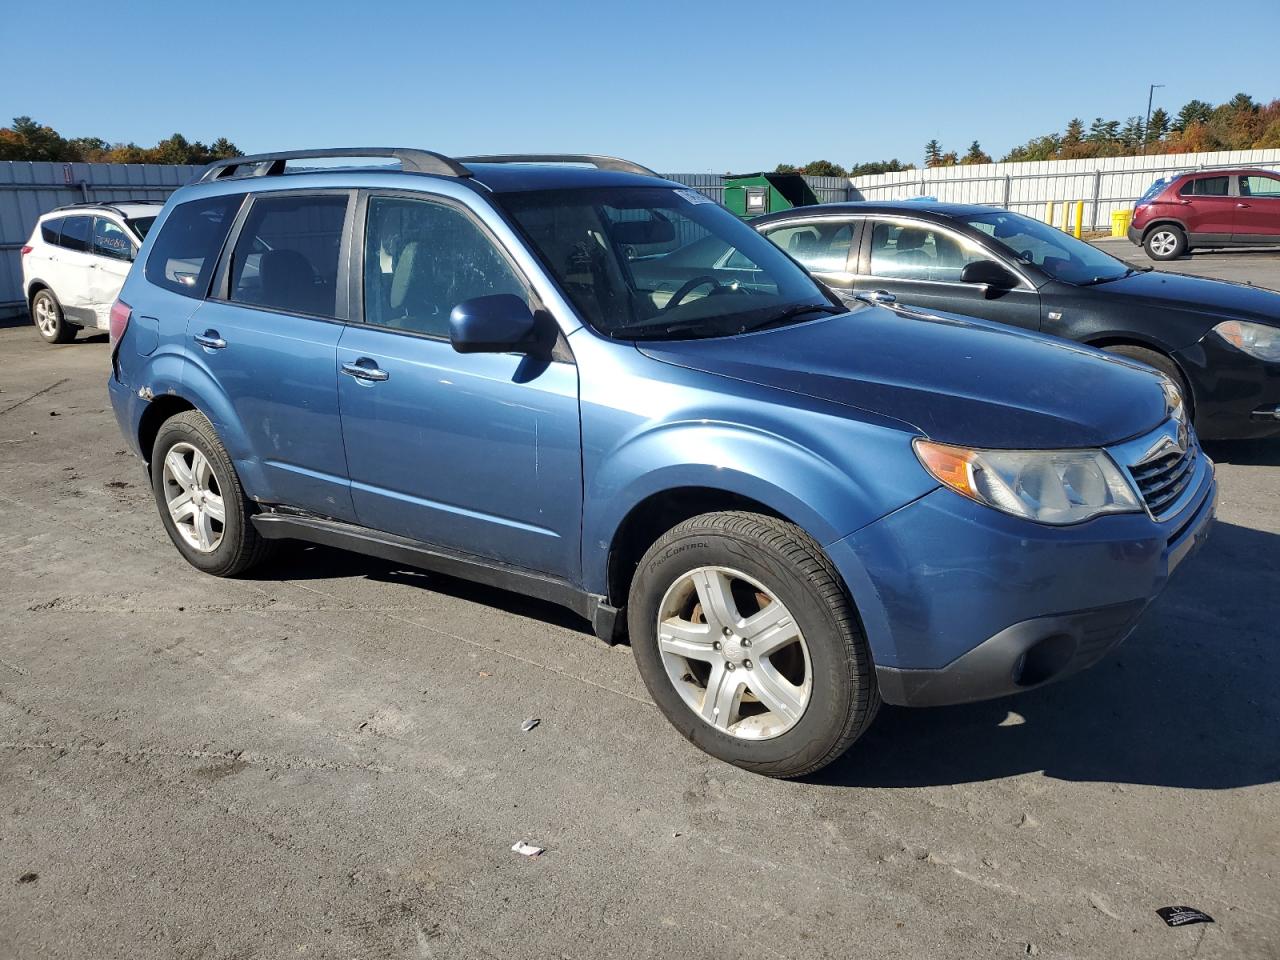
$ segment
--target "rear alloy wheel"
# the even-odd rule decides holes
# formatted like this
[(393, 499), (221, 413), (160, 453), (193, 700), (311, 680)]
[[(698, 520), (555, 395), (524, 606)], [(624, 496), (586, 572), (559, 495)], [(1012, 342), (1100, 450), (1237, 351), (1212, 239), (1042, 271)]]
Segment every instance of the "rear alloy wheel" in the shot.
[(59, 344), (71, 342), (76, 334), (76, 327), (67, 321), (56, 298), (47, 288), (36, 293), (31, 304), (31, 313), (33, 321), (40, 335), (46, 342)]
[(1188, 244), (1186, 235), (1178, 226), (1164, 225), (1152, 229), (1144, 239), (1144, 248), (1151, 259), (1159, 261), (1171, 260), (1182, 256), (1187, 252)]
[(268, 554), (272, 544), (261, 537), (252, 522), (253, 503), (245, 496), (230, 457), (209, 421), (199, 411), (190, 410), (173, 416), (161, 426), (153, 447), (151, 463), (153, 492), (166, 530), (177, 549), (192, 566), (216, 576), (235, 576), (252, 568)]
[(628, 625), (634, 656), (647, 688), (666, 717), (691, 742), (713, 756), (757, 773), (793, 778), (819, 770), (843, 754), (873, 720), (880, 702), (869, 650), (854, 609), (834, 567), (818, 545), (800, 529), (778, 518), (746, 512), (723, 512), (695, 516), (664, 534), (640, 560), (628, 599)]

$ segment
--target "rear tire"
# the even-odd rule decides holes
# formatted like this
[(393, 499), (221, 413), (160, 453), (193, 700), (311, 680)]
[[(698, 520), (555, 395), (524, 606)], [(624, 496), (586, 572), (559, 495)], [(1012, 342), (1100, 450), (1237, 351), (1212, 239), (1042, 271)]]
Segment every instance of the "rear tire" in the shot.
[(192, 410), (175, 415), (162, 425), (154, 443), (151, 460), (152, 487), (162, 521), (174, 545), (191, 565), (214, 576), (234, 577), (251, 569), (266, 558), (274, 544), (260, 536), (251, 519), (254, 509), (252, 502), (246, 497), (231, 460), (210, 422), (200, 412)]
[(1179, 258), (1189, 253), (1188, 235), (1177, 225), (1160, 225), (1151, 229), (1144, 238), (1143, 243), (1144, 250), (1151, 259), (1159, 261), (1166, 261)]
[(1180, 389), (1189, 418), (1194, 416), (1195, 400), (1186, 381), (1176, 363), (1166, 355), (1150, 349), (1130, 344), (1116, 344), (1100, 348), (1106, 352), (1138, 361), (1156, 369), (1171, 379)]
[(797, 777), (817, 771), (842, 755), (864, 733), (879, 709), (880, 699), (870, 652), (855, 611), (835, 569), (816, 542), (794, 525), (773, 517), (745, 512), (720, 512), (693, 517), (664, 534), (642, 557), (630, 590), (627, 625), (640, 674), (659, 708), (682, 735), (710, 755), (751, 771), (774, 777)]
[(45, 288), (38, 291), (31, 300), (31, 316), (39, 334), (45, 342), (53, 344), (64, 344), (70, 342), (75, 338), (77, 327), (68, 322), (56, 298), (50, 289)]

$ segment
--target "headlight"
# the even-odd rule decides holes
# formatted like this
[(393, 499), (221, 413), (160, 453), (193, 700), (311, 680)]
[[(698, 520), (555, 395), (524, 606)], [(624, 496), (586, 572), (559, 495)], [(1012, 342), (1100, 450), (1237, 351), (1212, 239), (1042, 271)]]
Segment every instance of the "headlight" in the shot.
[(1280, 362), (1280, 327), (1248, 322), (1231, 320), (1221, 323), (1213, 328), (1214, 332), (1241, 351), (1257, 359), (1272, 362)]
[(1044, 524), (1063, 525), (1081, 522), (1102, 514), (1142, 511), (1141, 503), (1120, 470), (1105, 452), (1097, 449), (1040, 451), (990, 450), (969, 449), (917, 439), (913, 442), (918, 459), (933, 477), (956, 492), (995, 509)]

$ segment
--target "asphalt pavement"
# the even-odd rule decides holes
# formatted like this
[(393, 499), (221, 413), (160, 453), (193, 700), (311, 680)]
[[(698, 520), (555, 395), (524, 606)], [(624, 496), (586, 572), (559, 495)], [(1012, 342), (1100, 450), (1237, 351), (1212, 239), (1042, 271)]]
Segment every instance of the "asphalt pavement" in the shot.
[[(0, 330), (0, 958), (378, 957), (888, 957), (1277, 958), (1280, 947), (1280, 442), (1212, 446), (1222, 486), (1219, 525), (1115, 656), (1064, 683), (994, 703), (921, 711), (887, 708), (845, 759), (808, 782), (773, 782), (711, 760), (676, 735), (650, 702), (626, 646), (604, 647), (577, 618), (545, 603), (337, 551), (297, 547), (248, 580), (215, 580), (185, 565), (164, 535), (139, 462), (126, 452), (104, 393), (109, 351), (103, 337), (50, 348), (25, 324)], [(1155, 911), (1174, 904), (1204, 909), (1216, 923), (1169, 929)], [(511, 852), (522, 839), (545, 849), (537, 858)]]

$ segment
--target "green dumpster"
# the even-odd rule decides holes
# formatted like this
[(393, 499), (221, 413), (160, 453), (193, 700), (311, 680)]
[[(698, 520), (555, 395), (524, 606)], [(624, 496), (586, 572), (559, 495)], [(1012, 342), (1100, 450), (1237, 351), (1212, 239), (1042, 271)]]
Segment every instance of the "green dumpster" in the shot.
[(726, 175), (724, 179), (724, 205), (732, 212), (745, 219), (767, 213), (802, 206), (817, 204), (819, 200), (801, 174), (759, 173)]

